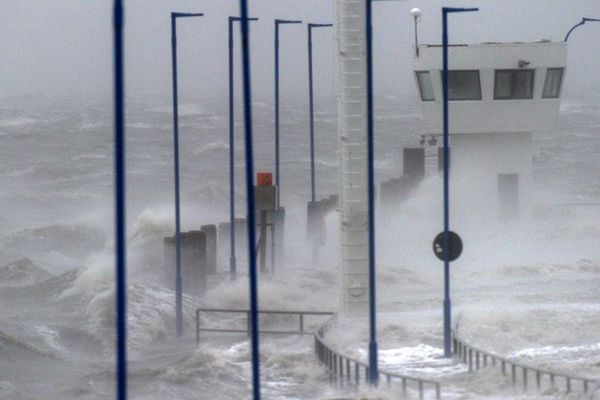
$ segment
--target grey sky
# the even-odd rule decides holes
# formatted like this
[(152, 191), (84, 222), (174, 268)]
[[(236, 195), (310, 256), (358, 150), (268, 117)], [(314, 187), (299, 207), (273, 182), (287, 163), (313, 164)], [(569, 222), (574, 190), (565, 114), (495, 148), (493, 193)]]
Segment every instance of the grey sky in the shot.
[[(110, 11), (112, 0), (2, 0), (0, 7), (0, 95), (26, 94), (111, 96), (111, 40)], [(440, 6), (480, 6), (480, 13), (451, 16), (451, 42), (513, 41), (532, 41), (544, 38), (561, 41), (567, 30), (583, 16), (600, 17), (600, 3), (596, 0), (472, 0), (438, 1), (409, 0), (400, 2), (374, 3), (376, 84), (379, 91), (413, 92), (410, 70), (413, 35), (409, 10), (416, 6), (423, 10), (424, 16), (419, 28), (421, 42), (440, 42)], [(178, 27), (181, 93), (189, 95), (219, 97), (225, 95), (227, 82), (227, 15), (237, 15), (238, 2), (234, 0), (126, 0), (127, 94), (133, 96), (153, 93), (170, 95), (170, 11), (201, 11), (206, 17), (182, 21)], [(262, 20), (252, 25), (252, 51), (254, 90), (258, 97), (268, 99), (273, 89), (273, 18), (299, 18), (306, 22), (335, 22), (334, 0), (250, 0), (250, 10)], [(600, 86), (600, 23), (586, 25), (573, 36), (569, 44), (569, 69), (567, 90), (591, 90)], [(282, 93), (306, 93), (306, 25), (283, 26), (281, 39)], [(335, 62), (333, 29), (316, 32), (315, 57), (318, 93), (329, 94), (336, 88), (332, 76)]]

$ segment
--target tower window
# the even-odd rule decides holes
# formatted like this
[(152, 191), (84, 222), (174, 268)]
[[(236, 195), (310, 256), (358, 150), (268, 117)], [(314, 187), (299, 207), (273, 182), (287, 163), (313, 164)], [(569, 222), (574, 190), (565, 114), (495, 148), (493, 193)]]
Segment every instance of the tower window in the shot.
[[(480, 78), (478, 70), (453, 70), (448, 72), (448, 100), (482, 100)], [(442, 84), (443, 82), (443, 70), (442, 73)]]
[(418, 84), (421, 98), (421, 101), (425, 102), (426, 101), (435, 101), (435, 97), (429, 71), (417, 71), (416, 74)]
[(533, 99), (534, 77), (534, 69), (512, 69), (510, 70), (495, 70), (495, 77), (494, 100), (500, 100), (523, 99)]
[(558, 98), (560, 95), (561, 86), (564, 68), (547, 68), (546, 74), (542, 96), (542, 98)]

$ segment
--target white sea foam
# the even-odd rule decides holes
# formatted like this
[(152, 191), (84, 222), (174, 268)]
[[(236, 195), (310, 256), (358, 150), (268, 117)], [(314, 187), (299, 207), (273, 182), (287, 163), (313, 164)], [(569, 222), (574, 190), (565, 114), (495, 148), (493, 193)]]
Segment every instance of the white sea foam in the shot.
[(59, 342), (59, 333), (47, 326), (43, 325), (35, 325), (34, 328), (38, 335), (42, 337), (45, 344), (55, 352), (63, 354), (67, 352), (66, 348)]
[(28, 258), (25, 258), (18, 261), (0, 267), (0, 286), (17, 287), (29, 286), (41, 282), (50, 278), (51, 276), (47, 271), (34, 264), (32, 260)]
[[(204, 113), (205, 111), (199, 104), (195, 103), (179, 103), (178, 114), (181, 116), (189, 116), (200, 115)], [(171, 114), (173, 110), (171, 105), (164, 105), (162, 106), (158, 106), (150, 109), (149, 111), (161, 113)]]
[(221, 151), (228, 150), (229, 148), (228, 144), (225, 143), (221, 141), (215, 141), (217, 142), (212, 142), (195, 149), (193, 153), (198, 155), (203, 154), (208, 152)]
[(155, 126), (151, 124), (142, 122), (132, 122), (126, 124), (127, 128), (138, 129), (143, 130), (147, 130), (155, 128)]
[[(488, 222), (480, 209), (458, 226), (465, 243), (464, 255), (452, 266), (451, 284), (455, 312), (462, 313), (461, 334), (482, 348), (520, 356), (537, 365), (565, 368), (569, 371), (590, 367), (594, 375), (597, 370), (597, 317), (599, 258), (597, 247), (600, 216), (567, 213), (561, 218), (552, 206), (555, 198), (542, 195), (546, 207), (528, 229), (501, 228)], [(173, 205), (153, 204), (155, 193), (147, 188), (164, 159), (150, 154), (133, 161), (141, 183), (132, 182), (148, 203), (132, 205), (141, 215), (129, 215), (134, 222), (128, 230), (128, 291), (132, 391), (139, 399), (191, 398), (238, 399), (249, 393), (250, 355), (247, 338), (216, 337), (195, 351), (189, 336), (159, 357), (155, 353), (165, 339), (174, 337), (174, 293), (156, 282), (150, 271), (162, 268), (162, 238), (173, 234)], [(431, 241), (441, 228), (441, 179), (431, 176), (409, 200), (396, 208), (393, 216), (382, 212), (377, 222), (378, 330), (382, 367), (424, 372), (433, 376), (440, 372), (442, 283), (441, 264), (432, 254)], [(42, 313), (48, 310), (49, 319), (66, 313), (64, 324), (74, 332), (100, 340), (106, 352), (101, 365), (105, 373), (85, 376), (61, 398), (106, 398), (113, 395), (114, 309), (114, 256), (111, 242), (112, 219), (99, 211), (92, 221), (83, 222), (85, 229), (33, 225), (22, 229), (20, 239), (34, 244), (30, 248), (53, 263), (68, 263), (68, 252), (53, 253), (67, 242), (86, 251), (82, 269), (26, 289), (12, 299), (15, 314), (5, 313), (1, 322), (38, 336), (48, 347), (68, 345), (62, 331), (47, 321), (39, 322)], [(296, 189), (300, 200), (295, 203), (286, 199), (289, 265), (277, 269), (276, 276), (261, 279), (259, 294), (261, 309), (292, 309), (337, 310), (339, 305), (339, 237), (338, 214), (328, 215), (328, 240), (317, 263), (313, 263), (305, 242), (306, 191), (301, 188), (305, 170), (293, 171), (284, 182), (283, 193)], [(272, 399), (397, 398), (400, 387), (369, 390), (340, 389), (329, 385), (324, 369), (314, 359), (311, 336), (278, 338), (262, 335), (264, 394)], [(196, 229), (201, 224), (226, 221), (227, 184), (215, 175), (191, 178), (185, 191), (192, 200), (184, 206), (183, 230)], [(568, 166), (569, 170), (553, 172), (573, 183), (576, 169), (594, 170), (598, 160), (582, 153), (570, 143), (590, 135), (576, 124), (538, 139), (546, 169)], [(515, 391), (498, 372), (485, 370), (471, 375), (454, 376), (443, 388), (444, 399), (540, 399), (540, 394)], [(199, 304), (230, 308), (248, 308), (248, 282), (241, 264), (238, 282), (229, 285), (227, 276), (213, 277), (211, 289), (203, 300), (184, 296), (184, 320), (187, 333), (194, 332), (194, 310)], [(80, 181), (66, 177), (32, 189), (26, 200), (44, 203), (44, 216), (65, 199), (86, 209), (105, 200), (106, 186), (98, 186), (97, 197), (85, 196)], [(367, 318), (348, 322), (331, 331), (333, 344), (358, 358), (366, 358), (368, 323)], [(187, 125), (200, 128), (205, 138), (216, 129), (227, 131), (224, 117), (185, 107), (181, 110)], [(575, 118), (584, 125), (594, 123), (595, 108), (576, 105), (562, 110), (563, 118)], [(75, 163), (95, 162), (105, 157), (95, 142), (88, 142), (72, 158)], [(322, 154), (320, 182), (334, 182), (335, 152)], [(580, 192), (564, 193), (565, 197), (587, 199), (598, 193), (595, 179), (585, 179), (578, 187)], [(228, 150), (224, 141), (193, 142), (198, 155)], [(17, 384), (0, 384), (0, 398), (28, 399)], [(471, 192), (453, 198), (452, 219), (470, 207)], [(294, 318), (271, 316), (260, 320), (263, 327), (296, 326)], [(229, 323), (245, 327), (245, 317), (202, 316), (202, 323)], [(419, 120), (411, 108), (409, 114), (383, 116), (382, 122)], [(382, 145), (399, 147), (409, 139), (382, 136)], [(165, 114), (157, 124), (169, 130), (171, 108), (167, 104), (160, 112)], [(258, 122), (270, 121), (272, 109), (258, 106)], [(397, 160), (378, 159), (377, 168), (396, 169)], [(99, 226), (105, 238), (96, 242), (85, 238)], [(544, 389), (543, 399), (565, 398), (563, 393)], [(194, 172), (209, 157), (195, 157)], [(86, 374), (90, 366), (86, 363), (72, 362)], [(156, 154), (164, 153), (164, 140), (156, 144)], [(336, 186), (318, 188), (335, 193)], [(55, 157), (62, 161), (63, 154), (57, 149)], [(169, 360), (156, 367), (157, 358)], [(291, 122), (303, 127), (304, 119)], [(91, 123), (88, 128), (109, 126)], [(53, 244), (39, 252), (39, 245)], [(406, 134), (418, 137), (416, 129)], [(10, 360), (1, 366), (10, 370)], [(299, 143), (290, 137), (289, 146)], [(98, 173), (111, 175), (110, 169)]]
[(73, 160), (103, 160), (108, 158), (108, 154), (102, 153), (92, 153), (86, 152), (73, 157)]
[(18, 118), (4, 119), (0, 119), (0, 127), (6, 127), (4, 128), (13, 127), (18, 127), (26, 125), (30, 125), (35, 123), (37, 122), (36, 120), (32, 118), (22, 117), (16, 117)]
[(38, 169), (38, 165), (31, 165), (31, 166), (24, 168), (11, 170), (7, 170), (3, 172), (0, 172), (0, 176), (5, 177), (22, 177), (24, 176), (33, 174)]

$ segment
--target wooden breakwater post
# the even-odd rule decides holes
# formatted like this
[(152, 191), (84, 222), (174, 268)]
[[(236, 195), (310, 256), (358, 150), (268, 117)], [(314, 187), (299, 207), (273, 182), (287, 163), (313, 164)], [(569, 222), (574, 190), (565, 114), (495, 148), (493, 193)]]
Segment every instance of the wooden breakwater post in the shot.
[(201, 230), (206, 236), (206, 243), (207, 271), (208, 274), (215, 274), (217, 271), (217, 230), (216, 225), (212, 224), (207, 225), (202, 225)]
[[(206, 234), (200, 230), (180, 233), (181, 255), (181, 267), (182, 287), (183, 293), (195, 296), (200, 296), (205, 292), (207, 285), (208, 266), (207, 263), (207, 245)], [(164, 248), (165, 272), (165, 286), (171, 289), (175, 290), (176, 262), (176, 242), (175, 237), (166, 237), (163, 242)]]

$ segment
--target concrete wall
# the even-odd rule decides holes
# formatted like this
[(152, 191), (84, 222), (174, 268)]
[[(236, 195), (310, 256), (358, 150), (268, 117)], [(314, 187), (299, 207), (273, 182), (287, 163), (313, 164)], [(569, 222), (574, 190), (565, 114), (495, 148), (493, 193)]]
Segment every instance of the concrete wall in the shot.
[[(230, 253), (230, 222), (225, 222), (218, 225), (217, 242), (217, 264), (226, 270), (229, 271)], [(236, 255), (238, 270), (241, 266), (246, 271), (248, 256), (246, 221), (246, 218), (235, 218), (235, 225)]]
[(211, 225), (205, 225), (201, 226), (201, 231), (205, 233), (206, 237), (207, 259), (207, 273), (211, 274), (215, 274), (217, 271), (217, 227), (213, 224)]
[(409, 176), (419, 183), (424, 179), (425, 173), (425, 150), (422, 146), (417, 148), (403, 148), (403, 174)]
[(519, 174), (518, 194), (519, 220), (524, 223), (531, 217), (533, 180), (532, 163), (532, 135), (528, 133), (485, 133), (487, 134), (455, 135), (451, 136), (452, 160), (450, 171), (451, 185), (451, 200), (462, 206), (453, 208), (453, 219), (458, 224), (457, 229), (462, 225), (467, 229), (469, 224), (489, 224), (496, 227), (498, 222), (503, 220), (498, 212), (502, 207), (498, 189), (498, 174)]
[(402, 202), (406, 200), (413, 191), (418, 187), (419, 181), (408, 175), (405, 175), (400, 178), (395, 178), (381, 183), (380, 188), (380, 204), (384, 211), (395, 211)]
[[(208, 272), (207, 263), (207, 250), (206, 246), (207, 242), (205, 233), (200, 231), (192, 231), (181, 233), (181, 259), (182, 289), (184, 294), (196, 296), (201, 296), (206, 289), (207, 276)], [(176, 249), (174, 237), (169, 237), (164, 239), (165, 276), (164, 281), (167, 287), (174, 290), (175, 286), (176, 266)]]

